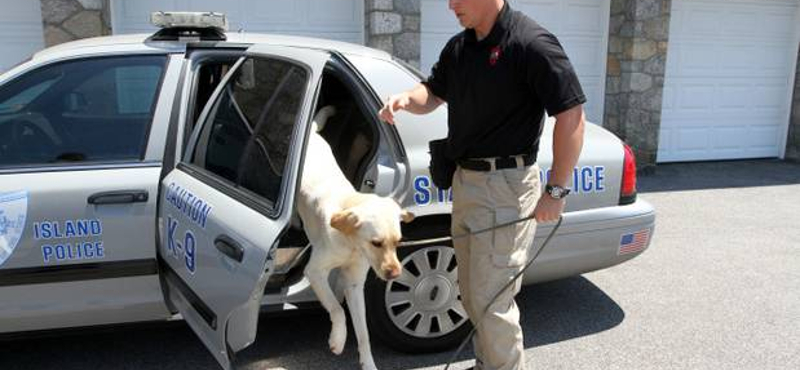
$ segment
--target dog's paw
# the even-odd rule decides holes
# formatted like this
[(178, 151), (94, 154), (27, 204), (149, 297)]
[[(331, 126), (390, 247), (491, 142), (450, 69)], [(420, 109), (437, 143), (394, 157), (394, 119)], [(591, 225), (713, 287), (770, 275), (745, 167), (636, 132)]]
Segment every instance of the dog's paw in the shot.
[(361, 367), (362, 370), (378, 370), (373, 360), (371, 358), (370, 360), (363, 362), (360, 363)]
[(334, 354), (339, 355), (342, 353), (346, 342), (346, 338), (347, 332), (345, 324), (338, 325), (333, 323), (329, 339), (329, 343), (330, 349)]
[(339, 339), (334, 336), (331, 336), (329, 340), (330, 351), (336, 355), (340, 355), (343, 351), (345, 343), (345, 339)]

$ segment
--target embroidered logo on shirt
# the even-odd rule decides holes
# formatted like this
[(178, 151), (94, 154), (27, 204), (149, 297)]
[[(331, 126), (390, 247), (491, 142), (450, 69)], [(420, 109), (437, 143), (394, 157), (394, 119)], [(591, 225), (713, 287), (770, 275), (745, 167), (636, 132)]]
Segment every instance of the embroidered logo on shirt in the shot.
[(496, 46), (491, 49), (489, 59), (489, 64), (492, 66), (496, 65), (496, 64), (499, 59), (501, 55), (501, 51), (500, 46)]

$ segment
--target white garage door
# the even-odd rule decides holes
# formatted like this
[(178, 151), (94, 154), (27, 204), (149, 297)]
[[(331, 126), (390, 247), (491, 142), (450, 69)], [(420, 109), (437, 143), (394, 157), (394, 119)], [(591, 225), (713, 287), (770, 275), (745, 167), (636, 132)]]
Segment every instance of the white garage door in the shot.
[(8, 69), (44, 47), (40, 1), (0, 0), (0, 44), (2, 48), (0, 55), (0, 72)]
[[(588, 101), (585, 107), (588, 119), (595, 123), (602, 124), (606, 71), (606, 60), (608, 40), (609, 0), (509, 0), (510, 7), (524, 12), (557, 36), (567, 53), (576, 70)], [(421, 0), (421, 65), (423, 73), (428, 74), (432, 65), (437, 61), (441, 50), (450, 37), (462, 30), (455, 17), (449, 9), (446, 0)]]
[(783, 156), (788, 126), (792, 80), (798, 47), (797, 28), (800, 21), (797, 0), (752, 0), (746, 1), (724, 0), (673, 0), (658, 156), (658, 162), (769, 157)]
[(156, 29), (149, 24), (149, 17), (151, 12), (160, 10), (211, 11), (223, 12), (227, 15), (231, 31), (243, 30), (247, 32), (266, 32), (319, 37), (363, 44), (363, 0), (182, 0), (112, 0), (112, 24), (114, 33), (131, 33), (152, 32)]

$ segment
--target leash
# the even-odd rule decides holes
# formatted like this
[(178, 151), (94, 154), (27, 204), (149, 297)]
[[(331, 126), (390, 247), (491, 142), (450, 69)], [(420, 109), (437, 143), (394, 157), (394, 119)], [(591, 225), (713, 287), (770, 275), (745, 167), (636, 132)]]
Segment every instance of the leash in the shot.
[[(447, 363), (443, 370), (449, 370), (450, 366), (457, 358), (474, 335), (478, 327), (482, 322), (489, 307), (494, 304), (498, 297), (517, 281), (523, 275), (536, 259), (546, 246), (559, 228), (563, 220), (563, 216), (559, 216), (559, 218), (555, 225), (546, 238), (542, 245), (533, 256), (525, 265), (522, 270), (515, 274), (512, 279), (503, 286), (492, 298), (489, 303), (484, 309), (477, 324), (473, 325), (472, 329), (459, 346), (454, 354)], [(404, 242), (400, 243), (400, 246), (415, 246), (427, 244), (445, 242), (487, 232), (533, 219), (536, 215), (531, 215), (526, 217), (503, 223), (487, 228), (454, 236), (427, 239)]]
[(423, 239), (410, 241), (406, 241), (399, 243), (398, 247), (407, 247), (446, 242), (474, 235), (480, 234), (498, 229), (509, 226), (535, 218), (535, 215), (531, 215), (522, 218), (507, 222), (498, 224), (487, 228), (454, 236), (450, 236), (434, 238)]

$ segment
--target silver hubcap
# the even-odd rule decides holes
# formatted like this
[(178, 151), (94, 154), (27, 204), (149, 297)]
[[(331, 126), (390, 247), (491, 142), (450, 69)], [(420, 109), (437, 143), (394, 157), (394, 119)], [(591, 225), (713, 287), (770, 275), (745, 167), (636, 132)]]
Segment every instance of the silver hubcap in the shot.
[(403, 268), (401, 276), (387, 283), (385, 294), (386, 309), (394, 325), (404, 332), (415, 337), (430, 338), (442, 336), (452, 332), (467, 321), (467, 316), (461, 302), (457, 282), (457, 270), (454, 250), (446, 246), (435, 246), (421, 249), (409, 255), (401, 261)]

